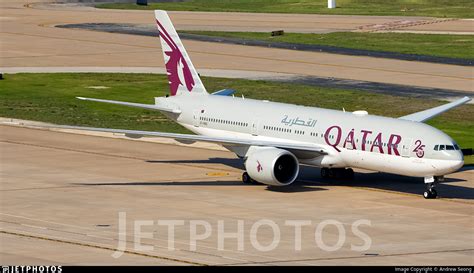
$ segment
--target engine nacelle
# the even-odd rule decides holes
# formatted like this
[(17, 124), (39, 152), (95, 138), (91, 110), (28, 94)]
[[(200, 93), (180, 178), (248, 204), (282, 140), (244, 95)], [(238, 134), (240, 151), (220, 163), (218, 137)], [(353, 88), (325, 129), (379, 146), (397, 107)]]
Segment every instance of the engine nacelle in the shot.
[(246, 171), (252, 179), (264, 184), (276, 186), (285, 186), (294, 182), (299, 172), (299, 163), (296, 157), (291, 153), (285, 150), (271, 147), (259, 147), (250, 153), (247, 158), (245, 164)]

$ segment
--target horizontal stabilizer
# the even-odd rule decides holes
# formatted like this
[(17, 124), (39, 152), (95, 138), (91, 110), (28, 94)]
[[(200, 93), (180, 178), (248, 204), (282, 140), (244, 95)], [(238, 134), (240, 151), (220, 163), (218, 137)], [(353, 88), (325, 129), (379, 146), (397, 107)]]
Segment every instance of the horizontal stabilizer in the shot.
[(176, 108), (177, 109), (173, 109), (153, 104), (142, 104), (138, 103), (124, 102), (111, 100), (97, 99), (93, 98), (77, 97), (77, 99), (89, 101), (101, 102), (106, 103), (120, 105), (132, 107), (142, 108), (146, 109), (162, 111), (174, 113), (178, 114), (181, 113), (181, 110)]
[(464, 97), (464, 98), (457, 100), (453, 102), (436, 107), (408, 115), (398, 118), (400, 119), (419, 122), (423, 122), (428, 120), (432, 118), (453, 108), (457, 107), (470, 101), (471, 99), (468, 97)]

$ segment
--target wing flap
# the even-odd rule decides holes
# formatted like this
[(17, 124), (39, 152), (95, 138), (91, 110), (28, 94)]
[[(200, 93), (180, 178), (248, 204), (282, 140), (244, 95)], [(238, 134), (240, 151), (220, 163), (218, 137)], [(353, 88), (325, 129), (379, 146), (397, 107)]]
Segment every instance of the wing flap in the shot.
[(464, 97), (464, 98), (457, 100), (453, 102), (436, 107), (422, 111), (401, 117), (399, 119), (419, 122), (423, 122), (428, 120), (453, 108), (457, 107), (470, 101), (471, 99), (468, 97)]

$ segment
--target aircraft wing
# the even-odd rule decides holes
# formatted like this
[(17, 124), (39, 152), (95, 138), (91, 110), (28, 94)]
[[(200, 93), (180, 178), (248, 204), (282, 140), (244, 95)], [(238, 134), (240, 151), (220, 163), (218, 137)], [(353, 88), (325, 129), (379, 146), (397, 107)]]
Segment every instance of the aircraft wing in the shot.
[(212, 94), (212, 95), (229, 96), (233, 95), (236, 91), (232, 89), (224, 89), (222, 90), (217, 91), (213, 93)]
[(181, 113), (181, 110), (176, 108), (176, 109), (169, 108), (158, 105), (152, 104), (146, 104), (134, 103), (117, 101), (111, 100), (97, 99), (93, 98), (77, 97), (77, 99), (89, 101), (101, 102), (106, 103), (121, 105), (126, 106), (141, 108), (155, 110), (169, 112), (178, 114)]
[(46, 127), (42, 126), (42, 128), (48, 128), (69, 129), (93, 131), (114, 133), (123, 134), (130, 138), (153, 137), (171, 138), (183, 142), (191, 142), (198, 141), (214, 143), (229, 146), (261, 146), (274, 147), (302, 152), (309, 152), (317, 155), (321, 155), (329, 153), (324, 146), (313, 144), (303, 145), (305, 144), (296, 144), (285, 142), (258, 140), (253, 140), (231, 137), (215, 137), (199, 135), (158, 132), (117, 129), (99, 128), (75, 126), (63, 126), (59, 125), (57, 126), (50, 126)]
[(419, 122), (423, 122), (428, 120), (432, 118), (453, 108), (457, 107), (470, 101), (471, 99), (468, 97), (464, 97), (464, 98), (457, 100), (453, 102), (436, 107), (408, 115), (398, 118), (400, 119)]

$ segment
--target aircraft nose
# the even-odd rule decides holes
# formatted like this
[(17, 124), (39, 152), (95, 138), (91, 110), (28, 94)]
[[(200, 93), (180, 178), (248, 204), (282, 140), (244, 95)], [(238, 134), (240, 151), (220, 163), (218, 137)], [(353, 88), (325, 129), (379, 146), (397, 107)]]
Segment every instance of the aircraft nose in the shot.
[(464, 166), (464, 161), (462, 160), (453, 160), (451, 161), (451, 165), (450, 167), (451, 171), (455, 171), (459, 169)]
[(436, 165), (433, 165), (433, 167), (442, 173), (452, 173), (460, 169), (464, 164), (464, 160), (463, 155), (461, 151), (452, 151), (449, 155), (449, 157), (444, 160), (439, 161)]
[(463, 155), (462, 151), (457, 151), (456, 155), (450, 161), (450, 167), (451, 171), (455, 171), (461, 168), (464, 164)]

